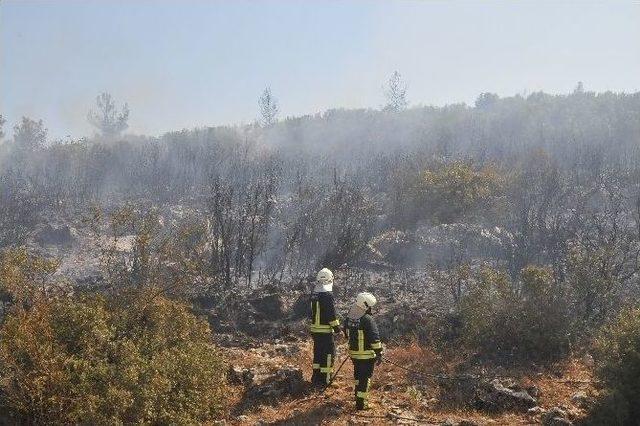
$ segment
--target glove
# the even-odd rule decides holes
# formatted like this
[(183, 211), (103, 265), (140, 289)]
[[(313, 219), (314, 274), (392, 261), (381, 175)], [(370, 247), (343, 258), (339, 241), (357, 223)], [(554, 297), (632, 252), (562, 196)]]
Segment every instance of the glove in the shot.
[(378, 352), (376, 352), (376, 365), (380, 365), (381, 364), (383, 360), (382, 355), (382, 351)]

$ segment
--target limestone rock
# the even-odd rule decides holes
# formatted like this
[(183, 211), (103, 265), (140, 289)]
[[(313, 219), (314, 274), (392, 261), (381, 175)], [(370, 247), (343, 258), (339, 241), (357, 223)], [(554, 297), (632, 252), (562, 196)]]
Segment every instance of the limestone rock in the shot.
[(489, 382), (481, 382), (476, 390), (475, 399), (475, 404), (476, 408), (492, 413), (496, 413), (508, 411), (527, 412), (527, 410), (537, 405), (537, 400), (524, 390), (515, 390), (505, 386), (499, 379), (495, 379)]
[(542, 415), (541, 422), (543, 426), (569, 426), (573, 424), (568, 418), (566, 411), (558, 407), (554, 407)]
[(588, 395), (583, 391), (579, 391), (572, 395), (571, 399), (573, 403), (580, 407), (586, 407), (589, 405), (590, 401)]
[(298, 368), (290, 367), (282, 367), (273, 374), (267, 377), (259, 384), (251, 386), (248, 390), (248, 399), (256, 400), (272, 400), (287, 395), (297, 395), (301, 393), (305, 385), (302, 370)]

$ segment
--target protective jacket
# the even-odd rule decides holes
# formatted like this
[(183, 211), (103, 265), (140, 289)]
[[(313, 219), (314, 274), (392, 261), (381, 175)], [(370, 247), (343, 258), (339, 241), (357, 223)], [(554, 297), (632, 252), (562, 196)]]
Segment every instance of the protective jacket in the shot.
[(321, 333), (332, 334), (339, 326), (339, 321), (336, 317), (333, 294), (330, 292), (313, 292), (311, 298), (311, 319), (310, 329), (311, 333)]
[(333, 294), (329, 291), (314, 291), (311, 296), (310, 329), (314, 342), (313, 355), (313, 366), (312, 383), (319, 385), (328, 385), (330, 381), (335, 359), (335, 345), (333, 333), (339, 330), (339, 322), (336, 317)]
[(349, 343), (349, 354), (352, 359), (363, 360), (374, 359), (381, 356), (382, 346), (377, 326), (375, 321), (368, 311), (359, 318), (354, 318), (347, 316), (345, 324), (345, 330)]

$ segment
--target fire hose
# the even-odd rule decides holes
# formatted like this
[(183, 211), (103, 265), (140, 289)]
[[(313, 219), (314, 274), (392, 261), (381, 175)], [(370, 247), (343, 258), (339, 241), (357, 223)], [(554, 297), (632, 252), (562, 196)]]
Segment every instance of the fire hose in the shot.
[(320, 392), (320, 393), (324, 393), (334, 381), (337, 377), (339, 372), (349, 358), (346, 354), (342, 362), (339, 367), (326, 385)]

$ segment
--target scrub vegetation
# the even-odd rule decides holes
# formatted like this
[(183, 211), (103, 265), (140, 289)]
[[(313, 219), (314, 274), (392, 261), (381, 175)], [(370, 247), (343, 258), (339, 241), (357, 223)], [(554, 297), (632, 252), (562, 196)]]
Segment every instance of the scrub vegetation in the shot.
[(56, 293), (45, 290), (57, 284), (51, 275), (52, 263), (20, 251), (5, 251), (0, 261), (2, 290), (10, 305), (0, 330), (0, 376), (2, 380), (3, 409), (12, 412), (12, 421), (36, 424), (144, 424), (153, 423), (176, 424), (192, 424), (211, 420), (223, 412), (225, 387), (222, 355), (210, 340), (210, 328), (206, 321), (195, 316), (185, 304), (171, 300), (150, 289), (132, 289), (108, 293), (72, 293), (66, 285), (59, 285)]
[[(533, 369), (568, 363), (592, 352), (603, 387), (589, 395), (595, 401), (576, 418), (596, 424), (603, 418), (618, 424), (633, 424), (637, 412), (640, 258), (640, 94), (587, 92), (581, 84), (568, 95), (534, 94), (502, 98), (490, 93), (481, 94), (474, 105), (407, 106), (405, 83), (394, 73), (387, 92), (389, 104), (378, 110), (329, 110), (317, 115), (279, 118), (277, 101), (269, 88), (260, 97), (261, 119), (250, 125), (213, 127), (172, 132), (156, 137), (124, 135), (131, 112), (103, 93), (88, 116), (99, 134), (79, 141), (51, 141), (42, 121), (24, 117), (0, 145), (0, 288), (3, 304), (0, 344), (0, 400), (14, 418), (33, 423), (199, 423), (227, 416), (225, 351), (215, 344), (217, 332), (267, 337), (266, 326), (275, 314), (251, 317), (257, 295), (279, 294), (293, 298), (308, 291), (308, 280), (321, 266), (336, 270), (336, 297), (346, 304), (359, 289), (379, 295), (383, 340), (402, 358), (401, 347), (391, 339), (412, 338), (435, 358), (469, 353), (479, 366)], [(425, 391), (414, 383), (399, 393), (418, 403)], [(287, 327), (301, 320), (287, 316)]]

